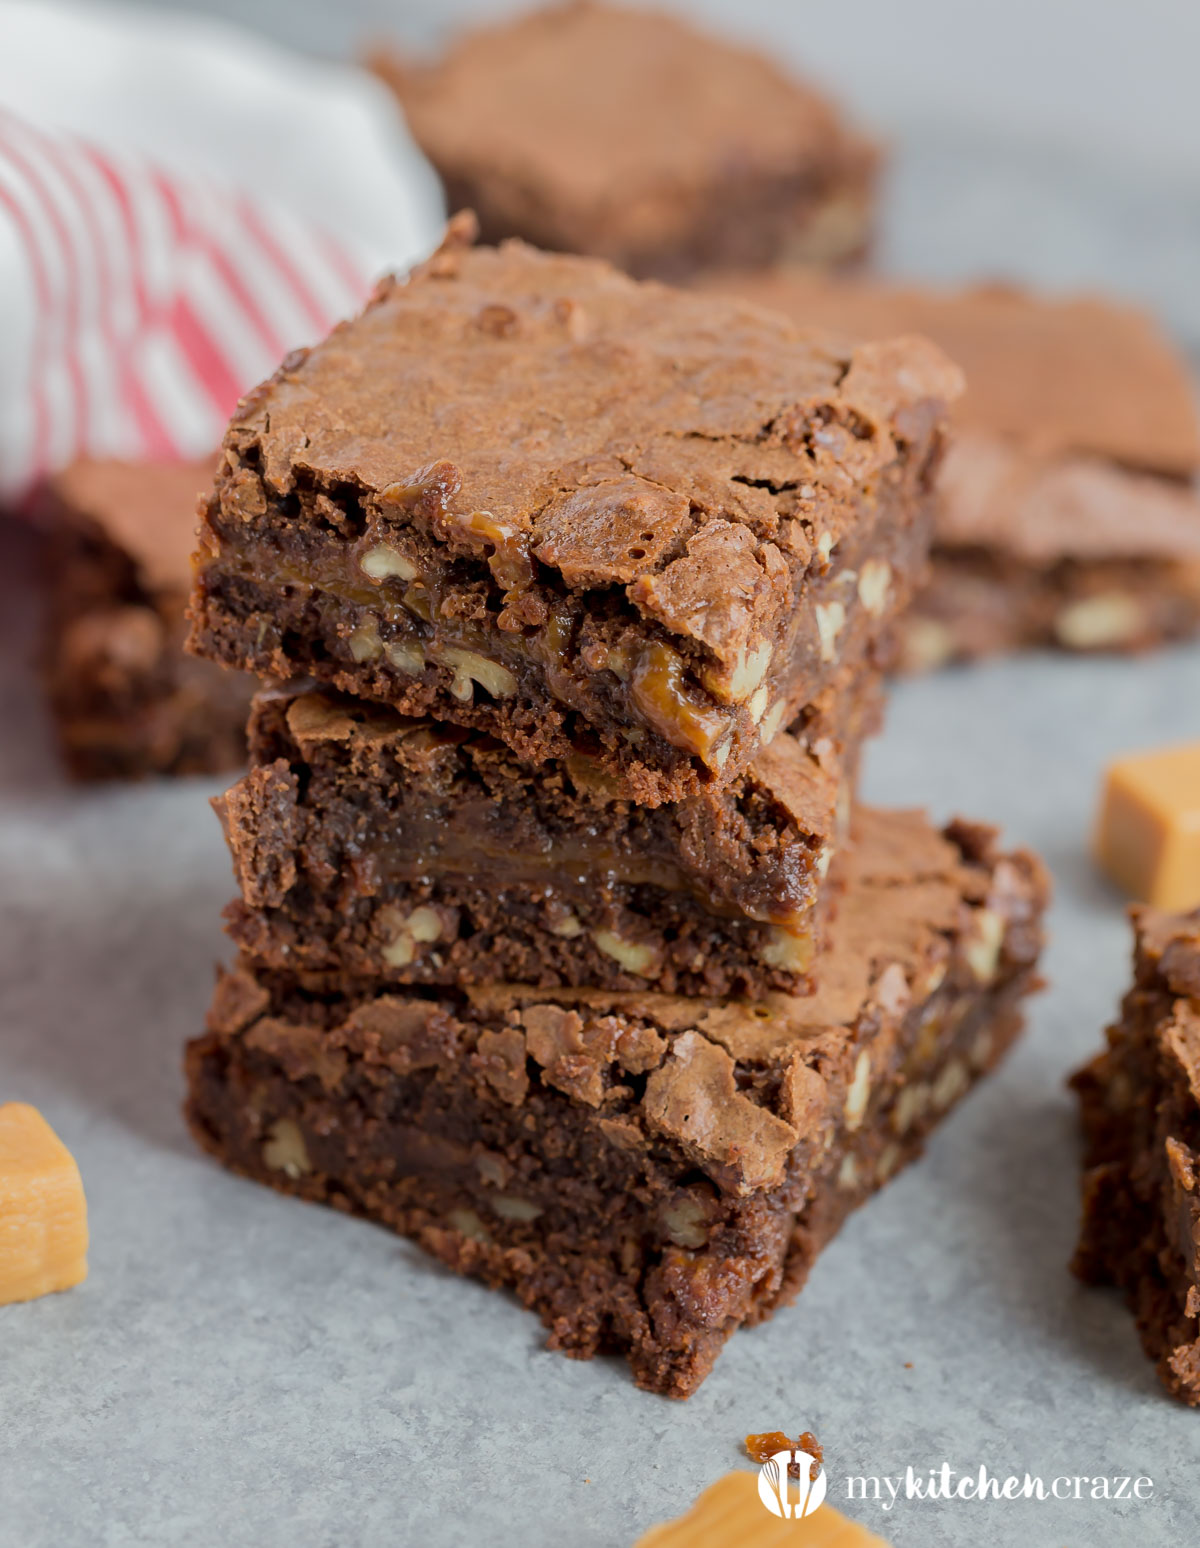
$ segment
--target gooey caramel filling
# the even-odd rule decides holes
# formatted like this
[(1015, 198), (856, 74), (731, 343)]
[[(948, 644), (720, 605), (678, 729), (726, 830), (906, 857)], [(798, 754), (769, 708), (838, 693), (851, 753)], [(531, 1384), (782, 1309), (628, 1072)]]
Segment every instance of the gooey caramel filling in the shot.
[(661, 853), (624, 851), (603, 836), (579, 831), (567, 838), (522, 834), (520, 842), (507, 842), (495, 831), (503, 809), (474, 802), (448, 814), (442, 810), (419, 816), (405, 813), (383, 838), (370, 845), (369, 854), (375, 875), (383, 885), (422, 883), (439, 876), (464, 877), (483, 887), (527, 886), (590, 905), (606, 890), (646, 886), (690, 896), (716, 918), (773, 924), (788, 932), (800, 930), (812, 909), (811, 873), (815, 865), (792, 867), (775, 906), (757, 905), (748, 899), (740, 903), (710, 885), (705, 877)]
[[(499, 700), (517, 694), (522, 679), (536, 672), (551, 695), (570, 707), (580, 708), (582, 679), (607, 671), (627, 686), (626, 697), (633, 720), (718, 772), (724, 767), (736, 732), (755, 732), (755, 718), (740, 704), (721, 703), (692, 675), (685, 657), (663, 640), (649, 639), (629, 662), (608, 659), (594, 667), (572, 644), (578, 616), (567, 606), (559, 607), (528, 633), (442, 614), (448, 592), (428, 566), (423, 570), (395, 543), (376, 536), (363, 541), (354, 560), (332, 556), (309, 568), (280, 558), (272, 565), (272, 579), (279, 584), (324, 593), (343, 607), (365, 612), (349, 637), (352, 656), (359, 662), (383, 655), (404, 675), (419, 676), (427, 665), (446, 665), (451, 653), (471, 652), (479, 661), (480, 671), (463, 675), (456, 667), (453, 693), (462, 700), (472, 695), (471, 680)], [(505, 590), (506, 609), (532, 579), (532, 562), (512, 529), (477, 512), (469, 529), (472, 538), (494, 545), (488, 566)], [(262, 580), (261, 556), (243, 555), (237, 566), (249, 579)], [(385, 622), (395, 637), (380, 641), (376, 652), (362, 644), (378, 634), (379, 622)]]

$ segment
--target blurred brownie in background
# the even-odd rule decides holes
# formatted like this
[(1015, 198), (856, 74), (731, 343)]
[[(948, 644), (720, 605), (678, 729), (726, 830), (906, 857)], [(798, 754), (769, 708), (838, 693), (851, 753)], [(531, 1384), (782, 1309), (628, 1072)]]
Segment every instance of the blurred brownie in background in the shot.
[(382, 50), (372, 63), (401, 99), (412, 131), (445, 183), (449, 207), (476, 210), (485, 242), (516, 235), (544, 248), (600, 256), (638, 276), (674, 277), (711, 265), (758, 265), (781, 261), (835, 263), (861, 254), (868, 240), (878, 151), (846, 125), (830, 102), (756, 53), (694, 31), (678, 18), (600, 4), (571, 2), (465, 35), (435, 64), (423, 68)]
[(793, 320), (865, 339), (912, 331), (932, 338), (966, 371), (967, 391), (954, 407), (955, 434), (942, 467), (932, 579), (903, 624), (903, 662), (912, 671), (1029, 645), (1053, 645), (1072, 650), (1141, 649), (1200, 632), (1200, 500), (1192, 483), (1200, 463), (1200, 432), (1192, 383), (1185, 366), (1151, 319), (1136, 309), (1098, 298), (1046, 299), (1001, 286), (943, 293), (874, 281), (779, 272), (713, 276), (704, 283), (779, 310)]
[(200, 492), (212, 483), (212, 463), (157, 464), (80, 461), (53, 480), (43, 492), (40, 511), (48, 525), (49, 605), (44, 657), (47, 683), (65, 760), (76, 778), (94, 779), (211, 772), (234, 768), (244, 760), (244, 730), (253, 684), (243, 674), (184, 655), (185, 615)]

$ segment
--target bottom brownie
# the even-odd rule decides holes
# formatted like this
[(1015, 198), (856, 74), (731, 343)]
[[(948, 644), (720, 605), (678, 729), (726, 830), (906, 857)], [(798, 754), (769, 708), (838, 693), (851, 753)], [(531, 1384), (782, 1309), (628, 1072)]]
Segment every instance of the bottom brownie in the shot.
[(583, 1358), (611, 1349), (627, 1354), (640, 1387), (681, 1398), (695, 1391), (736, 1327), (761, 1321), (799, 1290), (816, 1255), (847, 1214), (918, 1153), (926, 1136), (975, 1080), (997, 1062), (1021, 1027), (1020, 1001), (1034, 986), (1046, 881), (1034, 856), (998, 853), (991, 830), (958, 823), (939, 835), (920, 814), (863, 812), (847, 868), (847, 888), (813, 996), (772, 995), (757, 1003), (686, 999), (658, 994), (486, 986), (457, 996), (353, 988), (318, 996), (284, 975), (241, 966), (221, 978), (206, 1033), (188, 1047), (188, 1119), (199, 1142), (236, 1170), (289, 1192), (369, 1216), (413, 1238), (454, 1269), (515, 1290), (549, 1327), (551, 1346)]
[(1147, 1354), (1157, 1362), (1160, 1378), (1173, 1396), (1200, 1407), (1200, 912), (1178, 917), (1140, 908), (1135, 911), (1135, 983), (1124, 999), (1120, 1021), (1108, 1030), (1108, 1047), (1072, 1078), (1081, 1101), (1085, 1141), (1082, 1229), (1073, 1267), (1086, 1282), (1115, 1285), (1125, 1291)]

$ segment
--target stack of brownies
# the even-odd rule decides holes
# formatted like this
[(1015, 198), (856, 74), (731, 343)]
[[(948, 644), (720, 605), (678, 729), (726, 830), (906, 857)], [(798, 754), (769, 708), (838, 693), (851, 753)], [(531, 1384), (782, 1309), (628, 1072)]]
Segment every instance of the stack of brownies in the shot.
[(641, 1386), (679, 1397), (695, 1390), (734, 1328), (761, 1320), (791, 1295), (844, 1215), (916, 1154), (929, 1131), (1020, 1030), (1020, 999), (1034, 985), (1045, 881), (1032, 856), (999, 853), (989, 828), (851, 806), (859, 748), (877, 724), (891, 626), (922, 579), (930, 537), (930, 490), (958, 370), (917, 337), (844, 348), (743, 302), (634, 282), (597, 260), (471, 246), (468, 222), (454, 222), (440, 252), (311, 352), (293, 355), (234, 417), (204, 521), (193, 604), (193, 650), (268, 679), (250, 717), (251, 771), (219, 803), (242, 894), (227, 915), (240, 958), (220, 981), (206, 1034), (189, 1047), (189, 1119), (200, 1142), (241, 1173), (385, 1222), (460, 1270), (515, 1289), (569, 1354), (626, 1351)]

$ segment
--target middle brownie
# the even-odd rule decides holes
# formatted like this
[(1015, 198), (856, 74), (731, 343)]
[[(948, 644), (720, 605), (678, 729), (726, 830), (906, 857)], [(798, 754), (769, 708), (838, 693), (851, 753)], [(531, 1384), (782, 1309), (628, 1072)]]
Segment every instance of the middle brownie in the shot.
[(254, 768), (218, 802), (241, 894), (226, 912), (230, 935), (257, 964), (298, 973), (312, 989), (345, 977), (443, 985), (514, 981), (540, 986), (655, 987), (670, 993), (755, 995), (778, 988), (802, 993), (837, 882), (825, 879), (849, 807), (859, 744), (878, 725), (881, 693), (877, 674), (864, 670), (847, 676), (732, 782), (667, 805), (646, 807), (612, 796), (589, 759), (552, 761), (531, 771), (494, 737), (308, 687), (269, 690), (256, 701), (249, 730)]

